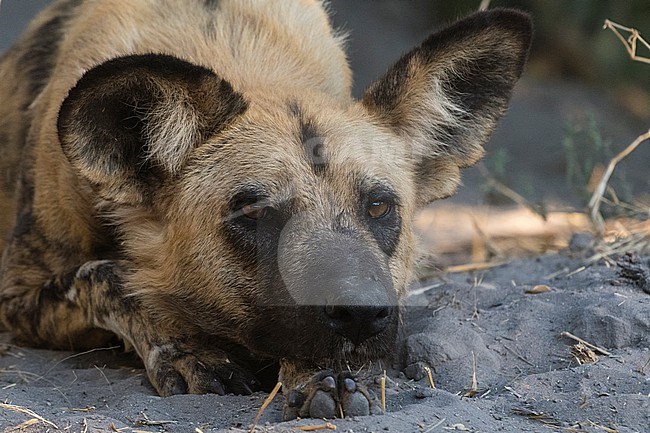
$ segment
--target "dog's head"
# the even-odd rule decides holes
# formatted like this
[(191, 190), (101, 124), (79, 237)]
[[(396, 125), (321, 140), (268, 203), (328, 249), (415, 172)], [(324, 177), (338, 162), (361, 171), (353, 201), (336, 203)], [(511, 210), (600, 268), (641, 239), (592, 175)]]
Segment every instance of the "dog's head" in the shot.
[(482, 157), (484, 144), (505, 109), (513, 87), (522, 71), (531, 37), (529, 18), (513, 11), (499, 10), (473, 15), (432, 36), (399, 60), (384, 76), (369, 87), (361, 101), (344, 104), (324, 94), (302, 89), (236, 89), (209, 69), (166, 55), (135, 55), (110, 60), (86, 72), (61, 106), (58, 123), (60, 144), (74, 168), (91, 184), (121, 229), (125, 254), (133, 261), (135, 272), (129, 284), (147, 306), (180, 333), (198, 331), (224, 337), (258, 352), (280, 357), (311, 358), (379, 357), (391, 349), (399, 320), (399, 301), (408, 283), (414, 248), (411, 220), (419, 207), (452, 194), (460, 182), (459, 171)]

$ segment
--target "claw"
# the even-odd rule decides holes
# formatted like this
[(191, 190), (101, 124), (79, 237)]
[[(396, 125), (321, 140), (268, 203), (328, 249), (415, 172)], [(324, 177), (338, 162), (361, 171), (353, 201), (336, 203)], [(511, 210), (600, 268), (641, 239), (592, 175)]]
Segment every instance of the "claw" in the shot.
[(292, 390), (289, 394), (287, 398), (287, 405), (291, 407), (301, 407), (305, 402), (306, 398), (304, 394), (296, 390)]
[(355, 392), (357, 388), (356, 383), (352, 378), (345, 378), (344, 381), (344, 385), (346, 390), (351, 393)]
[(225, 389), (222, 383), (217, 379), (213, 379), (207, 387), (208, 392), (213, 394), (224, 395), (225, 395)]
[(326, 391), (330, 391), (336, 389), (336, 383), (335, 379), (331, 376), (328, 376), (322, 380), (322, 388)]
[(174, 385), (171, 391), (172, 395), (179, 395), (186, 394), (188, 393), (188, 389), (187, 385), (184, 381), (180, 381)]
[(177, 395), (186, 394), (188, 391), (188, 386), (186, 382), (179, 376), (176, 378), (169, 378), (169, 380), (174, 382), (168, 387), (170, 395)]

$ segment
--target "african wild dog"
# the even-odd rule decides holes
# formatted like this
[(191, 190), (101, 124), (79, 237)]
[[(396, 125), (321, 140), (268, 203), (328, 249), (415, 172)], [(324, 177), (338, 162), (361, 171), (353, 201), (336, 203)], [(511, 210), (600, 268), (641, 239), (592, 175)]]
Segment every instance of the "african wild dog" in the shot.
[(337, 416), (339, 406), (348, 415), (372, 412), (372, 397), (342, 366), (381, 358), (392, 350), (399, 320), (399, 301), (409, 280), (414, 248), (411, 219), (418, 208), (453, 193), (459, 182), (459, 169), (477, 162), (522, 70), (532, 34), (528, 17), (516, 11), (498, 10), (475, 14), (435, 34), (404, 56), (356, 102), (350, 95), (351, 76), (340, 35), (333, 31), (320, 0), (285, 0), (59, 0), (40, 15), (0, 63), (0, 162), (5, 183), (0, 224), (6, 231), (0, 279), (0, 315), (3, 325), (24, 343), (53, 348), (76, 349), (99, 346), (116, 336), (141, 356), (152, 384), (161, 395), (184, 393), (248, 393), (259, 388), (258, 366), (278, 361), (287, 400), (284, 416)]

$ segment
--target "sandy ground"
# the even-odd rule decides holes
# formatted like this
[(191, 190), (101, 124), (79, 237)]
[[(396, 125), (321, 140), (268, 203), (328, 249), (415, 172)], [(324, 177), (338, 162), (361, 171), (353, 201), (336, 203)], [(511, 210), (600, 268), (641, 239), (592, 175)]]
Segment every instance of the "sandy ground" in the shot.
[[(580, 432), (647, 432), (650, 420), (650, 300), (648, 258), (642, 259), (637, 274), (621, 273), (620, 267), (601, 263), (582, 269), (585, 254), (578, 244), (574, 251), (517, 261), (481, 272), (448, 275), (415, 287), (408, 299), (406, 333), (396, 370), (389, 371), (386, 415), (331, 421), (342, 432), (433, 432), (456, 431), (481, 432), (541, 432), (550, 430)], [(46, 420), (23, 426), (20, 431), (52, 431), (89, 432), (100, 431), (239, 432), (248, 428), (266, 397), (262, 392), (251, 396), (182, 395), (164, 399), (155, 395), (136, 359), (111, 348), (82, 354), (44, 351), (12, 346), (6, 334), (0, 336), (0, 401), (32, 410), (35, 414), (20, 413), (6, 407), (0, 409), (0, 424), (6, 433), (39, 416)], [(323, 424), (321, 420), (301, 420), (280, 424), (281, 395), (266, 409), (260, 424), (263, 431), (293, 431), (296, 426)], [(572, 353), (577, 342), (561, 334), (566, 331), (602, 349)], [(423, 367), (431, 366), (436, 389), (431, 388)], [(534, 287), (542, 285), (541, 293), (529, 293)], [(473, 371), (477, 386), (472, 390)]]

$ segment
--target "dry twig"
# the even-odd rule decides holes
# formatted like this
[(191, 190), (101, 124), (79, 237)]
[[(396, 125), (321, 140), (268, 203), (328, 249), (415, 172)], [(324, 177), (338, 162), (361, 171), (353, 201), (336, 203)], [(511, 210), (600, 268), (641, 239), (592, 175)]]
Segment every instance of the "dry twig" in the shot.
[(133, 419), (127, 418), (131, 422), (138, 427), (155, 426), (162, 426), (168, 424), (176, 424), (178, 421), (168, 420), (164, 420), (160, 421), (152, 420), (148, 417), (146, 413), (141, 412), (142, 418)]
[(582, 365), (597, 362), (598, 357), (594, 351), (583, 343), (578, 343), (571, 348), (571, 354), (575, 359), (578, 364)]
[(500, 261), (496, 262), (492, 262), (472, 263), (462, 265), (450, 266), (444, 269), (446, 273), (462, 273), (474, 271), (485, 270), (489, 269), (503, 265), (507, 263), (506, 261)]
[[(632, 60), (650, 64), (650, 58), (637, 55), (637, 51), (638, 43), (640, 43), (650, 50), (650, 44), (642, 38), (637, 29), (626, 27), (606, 19), (604, 24), (603, 29), (610, 29), (623, 44), (625, 47)], [(626, 32), (630, 34), (627, 39), (622, 35), (620, 31)]]
[(328, 430), (335, 430), (337, 429), (336, 425), (332, 424), (333, 423), (325, 422), (327, 423), (316, 425), (312, 425), (297, 427), (296, 429), (300, 431), (309, 431)]
[(640, 145), (644, 141), (650, 139), (650, 129), (649, 131), (641, 135), (625, 149), (614, 157), (610, 162), (597, 187), (594, 192), (588, 205), (592, 222), (594, 223), (598, 231), (602, 234), (604, 231), (604, 220), (599, 211), (601, 202), (609, 180), (617, 164), (626, 157)]

